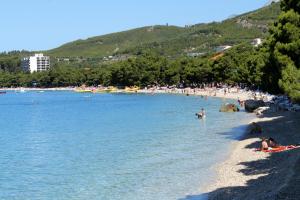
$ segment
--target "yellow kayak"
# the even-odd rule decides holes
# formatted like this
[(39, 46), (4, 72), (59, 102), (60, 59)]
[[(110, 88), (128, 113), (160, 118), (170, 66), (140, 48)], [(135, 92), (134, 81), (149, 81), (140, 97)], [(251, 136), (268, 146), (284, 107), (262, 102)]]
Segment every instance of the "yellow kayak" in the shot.
[(90, 93), (93, 91), (89, 89), (75, 89), (75, 92), (80, 93)]
[(125, 92), (134, 93), (132, 92), (137, 92), (140, 88), (136, 86), (132, 87), (125, 87)]

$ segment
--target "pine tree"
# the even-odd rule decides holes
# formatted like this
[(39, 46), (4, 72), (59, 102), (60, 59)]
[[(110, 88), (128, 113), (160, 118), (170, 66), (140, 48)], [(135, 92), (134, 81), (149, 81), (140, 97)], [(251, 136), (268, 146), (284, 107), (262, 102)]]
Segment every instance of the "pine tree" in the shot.
[(268, 67), (267, 71), (271, 72), (271, 76), (273, 76), (273, 80), (278, 81), (278, 86), (295, 101), (300, 102), (300, 0), (281, 0), (281, 6), (282, 12), (278, 18), (277, 22), (275, 22), (273, 27), (271, 27), (270, 32), (270, 36), (267, 42), (270, 53)]

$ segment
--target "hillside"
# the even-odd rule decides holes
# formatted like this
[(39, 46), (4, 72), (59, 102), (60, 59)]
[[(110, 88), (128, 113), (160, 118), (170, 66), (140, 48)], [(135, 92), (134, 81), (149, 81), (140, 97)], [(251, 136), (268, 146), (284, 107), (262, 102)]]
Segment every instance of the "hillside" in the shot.
[(161, 42), (166, 40), (169, 38), (173, 38), (183, 33), (184, 29), (179, 27), (171, 26), (153, 26), (149, 27), (144, 27), (122, 32), (114, 33), (102, 36), (93, 37), (85, 40), (78, 40), (64, 45), (58, 48), (49, 51), (48, 53), (51, 55), (63, 57), (73, 57), (77, 56), (90, 57), (101, 57), (116, 54), (127, 49), (147, 43), (156, 42)]
[(207, 24), (199, 24), (186, 28), (185, 29), (184, 33), (174, 38), (169, 39), (160, 43), (152, 43), (142, 46), (134, 47), (126, 52), (135, 52), (139, 49), (142, 49), (146, 47), (158, 50), (162, 53), (169, 55), (178, 55), (189, 52), (197, 52), (202, 53), (210, 51), (214, 51), (216, 47), (223, 45), (234, 45), (243, 42), (251, 42), (255, 38), (264, 38), (267, 34), (269, 24), (270, 24), (276, 19), (280, 12), (280, 8), (279, 3), (273, 3), (273, 4), (255, 11), (251, 12), (229, 19), (225, 20), (222, 22), (215, 22)]
[(274, 3), (263, 8), (220, 22), (216, 22), (205, 24), (198, 24), (188, 27), (164, 26), (153, 26), (140, 28), (127, 31), (94, 37), (84, 40), (79, 40), (65, 44), (60, 47), (46, 52), (50, 55), (56, 57), (76, 57), (97, 58), (101, 58), (105, 56), (128, 54), (135, 54), (142, 50), (151, 49), (168, 56), (173, 56), (182, 55), (191, 52), (203, 53), (216, 50), (214, 49), (221, 45), (234, 45), (243, 42), (249, 42), (258, 37), (264, 38), (267, 33), (267, 26), (274, 21), (279, 14), (280, 10), (279, 3)]

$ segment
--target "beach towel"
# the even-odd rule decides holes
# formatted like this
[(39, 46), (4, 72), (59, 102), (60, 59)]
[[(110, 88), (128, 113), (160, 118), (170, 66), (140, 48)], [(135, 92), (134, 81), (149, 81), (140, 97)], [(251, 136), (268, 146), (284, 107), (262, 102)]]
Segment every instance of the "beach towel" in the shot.
[(266, 150), (256, 149), (256, 151), (260, 151), (268, 153), (273, 153), (286, 151), (294, 149), (300, 148), (300, 146), (288, 145), (290, 146), (279, 146), (275, 148), (273, 148)]

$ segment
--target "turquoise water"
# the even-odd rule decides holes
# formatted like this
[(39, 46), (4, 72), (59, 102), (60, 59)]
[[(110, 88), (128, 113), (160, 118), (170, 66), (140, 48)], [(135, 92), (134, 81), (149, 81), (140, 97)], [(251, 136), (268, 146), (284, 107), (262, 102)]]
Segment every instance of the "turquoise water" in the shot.
[[(50, 200), (54, 199), (65, 200), (83, 200), (87, 199), (100, 200), (136, 199), (155, 200), (183, 199), (187, 194), (199, 194), (199, 189), (207, 184), (213, 177), (211, 167), (226, 156), (229, 148), (229, 143), (241, 134), (244, 128), (232, 129), (243, 124), (243, 119), (249, 117), (243, 112), (234, 114), (217, 112), (223, 100), (219, 99), (212, 99), (206, 100), (200, 97), (169, 95), (81, 94), (69, 92), (47, 92), (43, 93), (33, 92), (21, 93), (9, 92), (0, 96), (0, 148), (0, 199), (29, 200)], [(198, 120), (193, 114), (205, 106), (207, 113), (207, 120)]]

